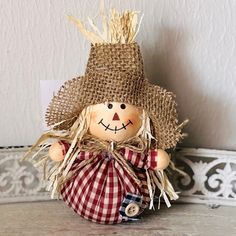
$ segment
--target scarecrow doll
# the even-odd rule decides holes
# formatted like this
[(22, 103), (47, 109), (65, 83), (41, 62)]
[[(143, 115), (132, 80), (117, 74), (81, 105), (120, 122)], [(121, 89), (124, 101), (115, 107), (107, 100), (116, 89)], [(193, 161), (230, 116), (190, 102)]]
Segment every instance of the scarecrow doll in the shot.
[[(185, 135), (180, 132), (184, 123), (178, 124), (176, 109), (176, 105), (173, 99), (173, 94), (156, 85), (150, 84), (144, 74), (143, 63), (139, 46), (134, 40), (138, 30), (137, 12), (127, 11), (120, 14), (112, 9), (109, 20), (102, 13), (103, 25), (103, 34), (98, 30), (90, 19), (90, 23), (95, 32), (88, 31), (80, 21), (70, 16), (70, 18), (91, 42), (91, 47), (85, 75), (66, 82), (54, 96), (46, 112), (46, 121), (51, 130), (42, 135), (26, 156), (27, 159), (30, 153), (38, 147), (41, 147), (31, 158), (39, 165), (43, 165), (49, 182), (48, 189), (52, 194), (52, 198), (56, 194), (65, 201), (68, 206), (81, 216), (94, 222), (106, 224), (119, 223), (123, 221), (137, 220), (145, 208), (154, 208), (154, 196), (159, 194), (170, 207), (170, 201), (178, 198), (164, 170), (171, 165), (170, 157), (165, 150), (176, 147), (177, 142)], [(40, 154), (42, 150), (49, 147), (49, 155)], [(49, 170), (46, 167), (50, 158)]]

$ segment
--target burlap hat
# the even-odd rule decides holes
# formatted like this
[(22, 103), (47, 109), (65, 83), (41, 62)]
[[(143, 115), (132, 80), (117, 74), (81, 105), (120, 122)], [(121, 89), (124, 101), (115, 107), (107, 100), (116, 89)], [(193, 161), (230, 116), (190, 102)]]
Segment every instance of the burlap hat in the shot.
[(155, 146), (162, 149), (166, 149), (175, 147), (177, 142), (184, 136), (181, 132), (182, 125), (178, 124), (176, 105), (173, 94), (158, 86), (150, 83), (145, 77), (143, 67), (143, 62), (139, 46), (136, 42), (123, 44), (119, 43), (112, 44), (108, 43), (91, 45), (91, 48), (86, 70), (85, 75), (68, 81), (64, 84), (53, 98), (46, 112), (46, 121), (49, 126), (54, 125), (60, 122), (66, 121), (54, 128), (60, 130), (69, 129), (82, 110), (87, 106), (107, 102), (121, 102), (131, 104), (143, 108), (150, 117), (152, 129), (152, 135), (157, 139)]

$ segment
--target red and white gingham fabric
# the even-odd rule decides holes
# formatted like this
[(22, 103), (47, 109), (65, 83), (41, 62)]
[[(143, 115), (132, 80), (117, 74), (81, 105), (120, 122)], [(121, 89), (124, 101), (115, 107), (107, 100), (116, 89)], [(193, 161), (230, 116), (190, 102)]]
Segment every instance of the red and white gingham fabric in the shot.
[[(79, 170), (77, 174), (66, 182), (61, 192), (63, 200), (77, 213), (83, 217), (97, 223), (109, 224), (118, 223), (123, 220), (119, 212), (120, 207), (123, 200), (127, 193), (131, 193), (141, 195), (143, 199), (141, 208), (143, 209), (147, 207), (150, 200), (147, 185), (145, 172), (143, 168), (156, 168), (157, 164), (157, 151), (152, 151), (148, 153), (152, 155), (144, 155), (135, 153), (126, 148), (127, 149), (120, 150), (120, 152), (134, 168), (135, 173), (142, 183), (141, 187), (137, 185), (130, 175), (126, 171), (116, 160), (104, 153), (98, 154), (94, 160)], [(72, 172), (78, 166), (81, 161), (93, 157), (94, 153), (85, 152), (81, 151), (78, 156), (71, 169)], [(63, 142), (60, 142), (63, 147), (64, 153), (69, 149), (69, 145)]]

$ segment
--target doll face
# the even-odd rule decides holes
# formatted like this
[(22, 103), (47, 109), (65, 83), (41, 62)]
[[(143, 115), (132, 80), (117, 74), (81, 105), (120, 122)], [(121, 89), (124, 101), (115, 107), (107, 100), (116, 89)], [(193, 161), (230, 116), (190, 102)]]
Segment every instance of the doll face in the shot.
[(142, 124), (142, 109), (138, 108), (135, 106), (123, 103), (114, 102), (110, 103), (104, 104), (99, 104), (91, 106), (91, 116), (88, 130), (90, 134), (91, 134), (103, 140), (112, 141), (123, 141), (135, 136), (138, 132)]

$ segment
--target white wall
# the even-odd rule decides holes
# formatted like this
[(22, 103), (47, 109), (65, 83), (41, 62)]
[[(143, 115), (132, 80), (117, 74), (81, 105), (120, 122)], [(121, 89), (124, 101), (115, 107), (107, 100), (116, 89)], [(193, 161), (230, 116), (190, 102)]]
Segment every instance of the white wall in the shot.
[[(236, 150), (236, 111), (235, 107), (236, 93), (236, 47), (236, 0), (157, 0), (121, 0), (119, 1), (105, 1), (107, 6), (115, 6), (121, 9), (131, 8), (144, 12), (144, 18), (137, 40), (141, 45), (146, 68), (146, 74), (154, 82), (176, 93), (177, 97), (180, 119), (190, 118), (191, 122), (186, 129), (189, 134), (189, 138), (185, 140), (182, 146), (205, 147)], [(87, 16), (98, 15), (99, 0), (82, 1), (68, 0), (64, 1), (60, 0), (14, 0), (0, 0), (0, 106), (1, 110), (0, 127), (0, 146), (32, 144), (41, 133), (39, 86), (39, 81), (43, 79), (58, 79), (65, 80), (83, 74), (89, 51), (89, 44), (78, 31), (75, 26), (66, 19), (65, 15), (70, 14), (85, 20)]]

